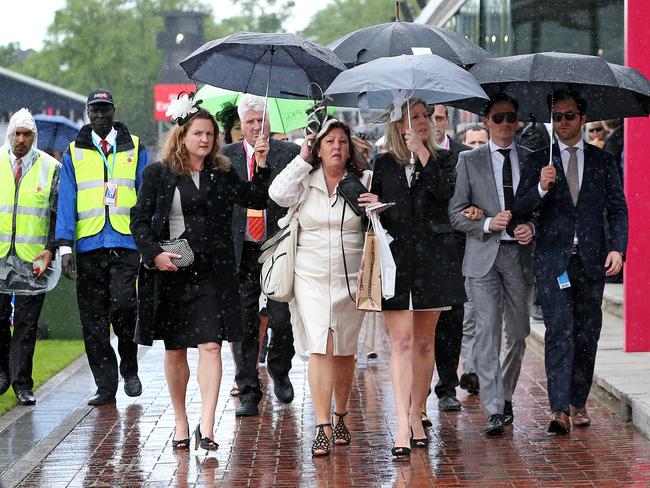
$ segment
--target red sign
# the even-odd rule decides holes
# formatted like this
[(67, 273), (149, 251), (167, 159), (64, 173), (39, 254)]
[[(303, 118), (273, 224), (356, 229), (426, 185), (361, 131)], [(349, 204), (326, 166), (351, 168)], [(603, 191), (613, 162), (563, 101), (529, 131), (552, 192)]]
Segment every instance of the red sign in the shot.
[(179, 94), (183, 92), (190, 93), (196, 91), (195, 85), (190, 83), (191, 84), (156, 84), (154, 87), (154, 120), (158, 121), (163, 120), (169, 120), (169, 117), (165, 115), (171, 101), (177, 98)]

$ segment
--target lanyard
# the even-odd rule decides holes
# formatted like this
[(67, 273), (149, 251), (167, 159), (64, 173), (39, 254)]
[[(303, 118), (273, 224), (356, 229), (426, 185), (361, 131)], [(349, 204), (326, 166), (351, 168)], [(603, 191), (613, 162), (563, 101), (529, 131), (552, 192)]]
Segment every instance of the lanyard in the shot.
[(93, 140), (93, 144), (98, 150), (101, 156), (106, 167), (110, 177), (112, 178), (116, 159), (116, 144), (113, 144), (112, 150), (113, 154), (112, 163), (110, 166), (106, 157), (103, 151), (99, 145)]

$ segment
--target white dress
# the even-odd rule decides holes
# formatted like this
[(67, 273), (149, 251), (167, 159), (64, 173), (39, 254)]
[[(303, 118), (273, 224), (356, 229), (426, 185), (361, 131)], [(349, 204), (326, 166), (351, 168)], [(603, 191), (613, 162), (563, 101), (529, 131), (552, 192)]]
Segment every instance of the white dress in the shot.
[[(344, 199), (335, 192), (329, 197), (322, 168), (309, 173), (313, 167), (297, 156), (273, 182), (269, 190), (270, 197), (280, 205), (292, 207), (299, 204), (299, 232), (295, 264), (294, 297), (290, 305), (296, 350), (301, 354), (326, 352), (328, 330), (332, 331), (334, 356), (356, 355), (359, 335), (365, 312), (358, 311), (348, 292), (341, 242), (341, 236), (344, 245), (350, 291), (355, 298), (357, 276), (363, 247), (364, 231), (361, 226), (361, 217), (355, 215), (349, 205), (345, 209), (345, 218), (341, 232)], [(366, 170), (360, 179), (364, 186), (369, 187), (372, 173)]]

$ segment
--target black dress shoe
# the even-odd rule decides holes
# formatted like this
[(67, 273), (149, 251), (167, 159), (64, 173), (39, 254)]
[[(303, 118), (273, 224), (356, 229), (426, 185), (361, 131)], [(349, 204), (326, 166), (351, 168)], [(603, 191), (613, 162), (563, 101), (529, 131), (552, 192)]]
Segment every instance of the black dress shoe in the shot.
[(19, 390), (16, 394), (19, 404), (27, 406), (36, 404), (36, 400), (31, 390)]
[(235, 414), (236, 417), (247, 416), (258, 416), (258, 409), (257, 405), (251, 401), (245, 401), (236, 409)]
[(500, 414), (492, 414), (488, 419), (485, 428), (485, 434), (489, 436), (495, 436), (502, 435), (504, 431), (504, 427), (503, 416)]
[(291, 403), (294, 398), (294, 390), (288, 375), (286, 375), (281, 378), (273, 378), (274, 384), (274, 392), (277, 399), (283, 403)]
[(9, 377), (5, 372), (1, 371), (0, 372), (0, 395), (4, 394), (8, 389), (10, 385), (10, 382)]
[(503, 415), (503, 421), (504, 425), (510, 425), (513, 423), (514, 419), (513, 407), (512, 402), (508, 401), (505, 401)]
[(111, 395), (97, 394), (93, 396), (88, 400), (88, 405), (95, 406), (107, 405), (111, 404), (115, 404), (116, 402), (115, 396)]
[(471, 395), (478, 395), (480, 390), (479, 378), (476, 373), (462, 373), (460, 380), (460, 388), (465, 389)]
[(461, 402), (456, 398), (452, 396), (444, 396), (438, 400), (438, 409), (441, 411), (460, 411), (462, 407)]
[(125, 377), (124, 380), (124, 390), (127, 396), (132, 397), (140, 396), (142, 392), (142, 385), (138, 376), (134, 375), (135, 376)]

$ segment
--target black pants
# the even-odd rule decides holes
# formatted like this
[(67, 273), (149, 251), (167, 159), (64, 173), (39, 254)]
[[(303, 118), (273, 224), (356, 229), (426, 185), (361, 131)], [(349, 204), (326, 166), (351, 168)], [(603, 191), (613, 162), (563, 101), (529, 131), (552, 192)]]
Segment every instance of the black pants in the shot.
[(45, 293), (35, 295), (15, 295), (15, 301), (13, 337), (10, 331), (11, 300), (12, 294), (0, 294), (0, 369), (9, 377), (15, 392), (33, 389), (32, 370), (38, 320), (44, 303)]
[(103, 249), (77, 254), (77, 296), (85, 348), (89, 364), (100, 395), (115, 395), (118, 384), (118, 369), (116, 356), (110, 343), (110, 325), (118, 338), (118, 350), (120, 357), (119, 373), (124, 377), (136, 375), (138, 370), (137, 359), (137, 345), (133, 342), (136, 318), (136, 290), (135, 285), (139, 263), (139, 257), (136, 251), (120, 248)]
[[(240, 391), (241, 402), (250, 401), (257, 403), (261, 400), (262, 396), (257, 369), (259, 346), (259, 300), (261, 292), (259, 278), (261, 265), (257, 260), (260, 254), (259, 244), (244, 242), (239, 272), (243, 337), (242, 342), (234, 345), (236, 367), (236, 381)], [(294, 355), (293, 338), (290, 321), (290, 316), (287, 304), (268, 300), (267, 307), (269, 319), (269, 327), (272, 332), (267, 354), (267, 369), (272, 378), (279, 378), (287, 375), (291, 368), (291, 361)]]
[(592, 383), (598, 342), (602, 324), (602, 300), (604, 289), (604, 277), (590, 279), (586, 274), (579, 255), (572, 255), (567, 271), (572, 286), (561, 290), (556, 277), (537, 277), (537, 291), (539, 302), (542, 308), (546, 330), (545, 335), (545, 366), (547, 378), (549, 403), (552, 411), (562, 411), (569, 413), (570, 404), (579, 408), (585, 405)]
[(456, 397), (456, 388), (459, 384), (459, 380), (457, 372), (462, 343), (463, 331), (464, 304), (453, 305), (451, 310), (442, 312), (439, 319), (436, 329), (435, 340), (435, 361), (439, 379), (434, 389), (435, 393), (438, 398), (449, 396)]

